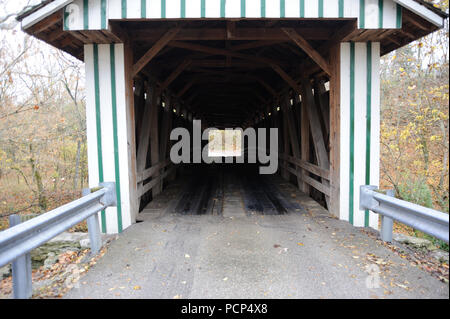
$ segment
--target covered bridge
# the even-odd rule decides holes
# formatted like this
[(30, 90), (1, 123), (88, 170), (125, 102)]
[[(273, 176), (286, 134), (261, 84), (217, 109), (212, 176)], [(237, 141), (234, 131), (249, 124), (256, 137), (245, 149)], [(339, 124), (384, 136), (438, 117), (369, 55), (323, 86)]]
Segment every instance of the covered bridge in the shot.
[(378, 217), (372, 213), (359, 210), (359, 186), (366, 184), (379, 185), (380, 87), (380, 56), (443, 27), (446, 14), (425, 1), (416, 0), (47, 0), (18, 16), (24, 31), (85, 62), (86, 74), (86, 110), (88, 149), (89, 185), (95, 186), (104, 181), (115, 181), (118, 205), (101, 213), (100, 219), (103, 231), (109, 233), (120, 232), (135, 222), (141, 209), (178, 176), (181, 165), (174, 165), (169, 158), (171, 128), (181, 126), (191, 129), (193, 119), (200, 119), (204, 128), (265, 127), (279, 128), (279, 173), (326, 207), (331, 214), (356, 226), (378, 227)]

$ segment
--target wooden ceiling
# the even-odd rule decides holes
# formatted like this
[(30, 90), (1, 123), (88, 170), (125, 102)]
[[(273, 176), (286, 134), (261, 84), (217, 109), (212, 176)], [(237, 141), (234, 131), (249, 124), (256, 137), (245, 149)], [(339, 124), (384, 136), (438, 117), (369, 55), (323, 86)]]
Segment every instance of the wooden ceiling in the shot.
[[(294, 79), (307, 76), (313, 78), (327, 78), (326, 63), (321, 64), (321, 59), (326, 60), (330, 47), (341, 41), (376, 41), (381, 43), (381, 53), (385, 54), (434, 31), (438, 27), (404, 9), (402, 30), (358, 30), (354, 19), (328, 20), (316, 20), (312, 19), (300, 20), (286, 19), (264, 20), (259, 19), (213, 20), (202, 19), (189, 21), (175, 20), (166, 21), (156, 20), (111, 21), (109, 30), (95, 31), (62, 31), (62, 12), (57, 12), (25, 31), (83, 61), (83, 45), (87, 43), (109, 43), (129, 41), (133, 49), (137, 77), (156, 80), (160, 88), (169, 91), (183, 107), (206, 119), (210, 125), (222, 126), (227, 125), (240, 125), (258, 112), (262, 112), (275, 105), (277, 94), (288, 88), (284, 75)], [(177, 31), (149, 63), (145, 63), (145, 54), (166, 34), (175, 28)], [(306, 50), (301, 44), (297, 43), (289, 32), (299, 36), (299, 41), (304, 41), (310, 50)]]

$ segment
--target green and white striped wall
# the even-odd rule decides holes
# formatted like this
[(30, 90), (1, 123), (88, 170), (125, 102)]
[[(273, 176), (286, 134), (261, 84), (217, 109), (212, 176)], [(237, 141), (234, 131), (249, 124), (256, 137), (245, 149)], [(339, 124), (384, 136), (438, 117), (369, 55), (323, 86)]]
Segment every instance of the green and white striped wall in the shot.
[(131, 167), (128, 155), (128, 148), (127, 115), (125, 89), (124, 44), (94, 44), (84, 46), (86, 78), (86, 114), (88, 150), (89, 186), (94, 187), (101, 182), (116, 181), (117, 207), (108, 208), (99, 215), (102, 232), (107, 233), (118, 233), (132, 224), (131, 207), (131, 199), (129, 186)]
[(340, 80), (340, 120), (341, 124), (340, 131), (340, 219), (346, 220), (356, 226), (368, 226), (378, 229), (378, 216), (372, 212), (359, 210), (359, 187), (366, 184), (379, 185), (380, 137), (380, 44), (372, 42), (356, 43), (341, 43)]
[(358, 28), (367, 29), (386, 29), (401, 28), (401, 7), (392, 0), (76, 0), (64, 8), (64, 30), (86, 30), (107, 29), (108, 19), (155, 19), (236, 18), (358, 18)]

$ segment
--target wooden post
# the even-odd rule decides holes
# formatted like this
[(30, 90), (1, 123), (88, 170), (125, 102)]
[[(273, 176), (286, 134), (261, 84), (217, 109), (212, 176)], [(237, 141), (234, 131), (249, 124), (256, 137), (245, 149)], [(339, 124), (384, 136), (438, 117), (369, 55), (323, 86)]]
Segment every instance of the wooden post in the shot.
[(142, 117), (142, 122), (140, 135), (139, 140), (139, 144), (137, 154), (137, 169), (138, 173), (142, 173), (145, 170), (147, 161), (147, 155), (150, 143), (149, 144), (151, 127), (150, 123), (151, 121), (152, 101), (153, 100), (152, 96), (154, 93), (147, 84), (146, 89), (147, 97), (144, 110)]
[[(325, 96), (326, 92), (325, 87), (323, 81), (316, 78), (315, 80), (314, 78), (314, 94), (316, 103), (319, 107), (325, 130), (325, 137), (328, 136), (329, 132), (329, 105), (327, 105), (327, 100)], [(327, 138), (324, 139), (327, 140)]]
[[(159, 113), (158, 94), (156, 91), (156, 84), (153, 82), (151, 86), (152, 96), (151, 94), (152, 99), (151, 104), (152, 111), (150, 113), (150, 122), (151, 130), (150, 137), (151, 165), (153, 166), (158, 164), (160, 160), (159, 141)], [(152, 188), (152, 193), (153, 197), (157, 196), (161, 191), (160, 183)], [(158, 172), (155, 172), (154, 178), (158, 178), (159, 174)]]
[(133, 50), (129, 41), (124, 44), (125, 75), (125, 87), (126, 109), (127, 132), (129, 144), (128, 145), (128, 155), (129, 177), (129, 189), (130, 213), (131, 221), (134, 223), (138, 214), (139, 206), (137, 191), (137, 179), (136, 156), (135, 122), (134, 103), (133, 80), (133, 74), (132, 70), (133, 66)]
[[(170, 134), (172, 130), (173, 127), (177, 127), (181, 125), (181, 110), (180, 106), (177, 101), (175, 106), (174, 107), (176, 110), (176, 115), (172, 115), (172, 119), (170, 127), (168, 133), (168, 137), (169, 141), (168, 143), (169, 155), (170, 153), (170, 149), (174, 143), (174, 141), (170, 140)], [(169, 175), (168, 174), (167, 180), (169, 181), (173, 181), (176, 179), (177, 173), (177, 168), (175, 165), (175, 167)]]
[[(308, 117), (308, 113), (306, 105), (304, 101), (304, 95), (302, 95), (301, 110), (300, 122), (301, 134), (301, 159), (309, 163), (310, 134), (310, 130)], [(310, 186), (306, 182), (302, 182), (301, 189), (305, 194), (309, 195), (310, 191)], [(306, 170), (302, 169), (301, 172), (302, 172), (301, 177), (309, 173)]]
[(143, 80), (141, 79), (136, 79), (135, 83), (134, 98), (135, 119), (136, 131), (136, 142), (138, 145), (139, 141), (139, 137), (141, 132), (141, 128), (143, 120), (142, 114), (145, 106), (145, 100), (144, 96), (145, 92), (145, 84)]
[[(283, 150), (285, 156), (289, 156), (290, 154), (290, 150), (289, 137), (287, 121), (287, 119), (286, 121), (287, 116), (286, 112), (283, 107), (283, 109), (281, 113), (282, 118), (280, 122), (283, 127), (283, 141), (284, 145)], [(285, 180), (289, 181), (289, 172), (287, 168), (289, 164), (287, 163), (290, 163), (286, 160), (288, 159), (284, 160), (285, 167), (282, 172), (282, 176)]]
[[(172, 126), (172, 107), (170, 97), (166, 96), (162, 122), (161, 133), (160, 156), (160, 160), (163, 161), (167, 158), (167, 151), (169, 143), (169, 136)], [(163, 183), (163, 177), (160, 184), (160, 188), (162, 191)], [(164, 172), (164, 169), (161, 170), (161, 176)]]
[[(290, 100), (289, 95), (285, 95), (284, 99), (282, 101), (282, 105), (284, 109), (286, 115), (285, 126), (287, 123), (289, 135), (289, 139), (293, 155), (296, 159), (300, 158), (299, 142), (296, 129), (292, 107), (290, 103)], [(298, 175), (296, 177), (298, 184), (299, 188), (301, 184), (301, 179)]]
[(331, 67), (329, 104), (330, 116), (330, 133), (329, 137), (330, 145), (330, 204), (328, 208), (329, 212), (336, 217), (340, 217), (340, 43), (331, 48), (330, 53), (330, 67)]
[[(312, 88), (309, 79), (304, 78), (302, 81), (302, 85), (304, 93), (304, 103), (307, 109), (308, 117), (310, 124), (310, 129), (318, 164), (321, 168), (329, 169), (329, 161), (327, 152), (320, 123), (319, 114), (317, 108), (315, 107), (314, 100), (312, 93)], [(329, 196), (325, 195), (328, 208), (329, 206)], [(326, 185), (330, 183), (323, 178), (323, 184)]]

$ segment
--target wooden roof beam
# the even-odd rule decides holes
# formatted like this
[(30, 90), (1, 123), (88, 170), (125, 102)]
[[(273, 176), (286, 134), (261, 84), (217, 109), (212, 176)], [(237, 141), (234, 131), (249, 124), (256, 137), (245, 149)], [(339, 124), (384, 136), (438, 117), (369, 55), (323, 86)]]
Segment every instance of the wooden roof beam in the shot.
[(195, 78), (190, 81), (188, 81), (185, 85), (176, 95), (179, 99), (180, 98), (196, 83), (197, 79)]
[(180, 30), (181, 26), (168, 30), (145, 54), (133, 65), (133, 76), (140, 72), (162, 49), (171, 41)]
[(296, 93), (301, 94), (301, 92), (302, 92), (300, 87), (295, 80), (291, 77), (282, 69), (278, 65), (274, 64), (270, 66), (272, 67), (272, 69), (279, 74), (281, 78), (287, 82), (296, 92)]
[[(232, 38), (229, 39), (226, 28), (217, 28), (205, 27), (203, 28), (184, 28), (172, 39), (175, 41), (211, 41), (215, 40), (258, 41), (290, 41), (289, 37), (279, 28), (237, 28), (233, 31)], [(313, 40), (326, 40), (330, 38), (332, 32), (328, 29), (322, 28), (303, 27), (293, 28), (306, 39)], [(136, 30), (133, 30), (130, 35), (134, 41), (155, 41), (161, 37), (164, 32), (159, 29), (140, 29)]]
[(331, 74), (329, 63), (327, 62), (325, 58), (323, 58), (321, 54), (314, 49), (308, 42), (293, 29), (291, 28), (282, 28), (283, 32), (285, 32), (291, 40), (297, 44), (312, 60), (316, 63), (329, 75)]
[(237, 45), (230, 47), (230, 50), (233, 51), (239, 51), (256, 48), (266, 46), (270, 46), (276, 44), (287, 42), (289, 40), (276, 40), (268, 41), (261, 40), (257, 41), (254, 41), (247, 43)]
[(165, 81), (161, 84), (160, 91), (162, 91), (168, 87), (181, 73), (184, 70), (192, 63), (192, 60), (188, 58), (189, 59), (186, 59), (169, 75)]

